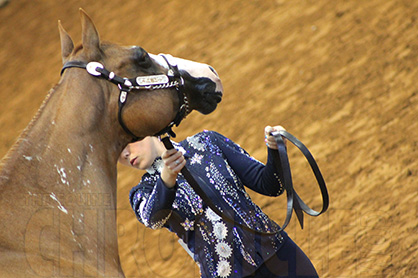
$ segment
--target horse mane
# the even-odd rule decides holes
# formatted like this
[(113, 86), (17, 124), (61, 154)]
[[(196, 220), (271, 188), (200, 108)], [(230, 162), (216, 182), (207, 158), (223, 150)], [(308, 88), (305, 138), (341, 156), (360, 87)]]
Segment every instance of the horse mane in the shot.
[[(31, 130), (34, 124), (39, 118), (41, 114), (44, 110), (52, 95), (56, 90), (58, 86), (58, 84), (57, 84), (52, 88), (51, 88), (46, 96), (43, 101), (41, 105), (29, 123), (21, 133), (18, 137), (15, 142), (11, 147), (6, 154), (0, 161), (0, 173), (2, 173), (4, 169), (4, 167), (7, 163), (12, 157), (12, 156), (17, 150), (21, 143), (25, 141), (27, 133)], [(2, 175), (0, 178), (4, 178)]]
[[(11, 158), (13, 154), (17, 151), (18, 147), (26, 140), (26, 136), (29, 131), (33, 126), (36, 121), (37, 121), (50, 99), (52, 95), (56, 90), (59, 84), (55, 84), (53, 88), (50, 89), (47, 95), (44, 99), (40, 107), (34, 116), (24, 130), (23, 130), (14, 143), (3, 158), (1, 158), (0, 163), (0, 173), (2, 173), (4, 169), (4, 167)], [(75, 54), (83, 49), (83, 44), (79, 44), (74, 48), (73, 53)], [(101, 43), (105, 45), (106, 45), (106, 42)]]

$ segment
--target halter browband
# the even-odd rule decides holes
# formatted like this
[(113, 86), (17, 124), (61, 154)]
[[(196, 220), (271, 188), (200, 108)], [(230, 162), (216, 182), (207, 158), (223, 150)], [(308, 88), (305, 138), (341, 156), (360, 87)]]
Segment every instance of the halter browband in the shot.
[(164, 58), (169, 68), (167, 74), (152, 75), (146, 76), (139, 76), (135, 78), (123, 78), (118, 76), (113, 72), (108, 71), (101, 63), (96, 62), (70, 61), (65, 63), (61, 71), (61, 76), (67, 68), (76, 67), (86, 69), (89, 74), (96, 77), (101, 77), (117, 85), (120, 90), (118, 105), (118, 121), (126, 133), (133, 137), (132, 141), (136, 141), (142, 138), (135, 135), (125, 124), (122, 118), (122, 110), (126, 102), (128, 94), (131, 90), (153, 90), (170, 88), (174, 87), (178, 93), (180, 104), (179, 110), (173, 121), (166, 127), (154, 135), (155, 136), (166, 134), (172, 137), (176, 137), (175, 133), (171, 130), (174, 125), (178, 126), (183, 119), (190, 113), (188, 100), (185, 94), (181, 89), (184, 85), (184, 81), (176, 65), (170, 64), (167, 58), (162, 54), (159, 55)]

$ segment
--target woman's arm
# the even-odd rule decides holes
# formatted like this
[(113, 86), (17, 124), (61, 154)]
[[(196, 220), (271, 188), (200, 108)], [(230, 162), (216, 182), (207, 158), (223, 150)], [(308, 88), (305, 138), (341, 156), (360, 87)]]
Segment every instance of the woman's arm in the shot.
[(156, 173), (152, 175), (148, 173), (144, 175), (140, 184), (132, 189), (130, 195), (130, 203), (138, 218), (143, 224), (154, 229), (161, 228), (167, 221), (171, 214), (172, 206), (176, 196), (177, 184), (177, 176), (186, 163), (182, 153), (174, 148), (170, 150), (165, 150), (161, 155), (164, 165), (160, 175)]
[(273, 161), (273, 155), (274, 149), (268, 147), (268, 157), (267, 162), (265, 165), (252, 157), (242, 148), (231, 140), (218, 133), (214, 132), (215, 139), (218, 145), (222, 150), (229, 164), (243, 183), (244, 185), (261, 194), (271, 196), (277, 196), (283, 193), (283, 188), (280, 179)]
[(148, 227), (155, 229), (162, 228), (170, 216), (172, 211), (172, 205), (175, 199), (177, 186), (171, 188), (167, 188), (157, 173), (153, 175), (145, 174), (141, 182), (130, 191), (130, 203), (139, 221)]

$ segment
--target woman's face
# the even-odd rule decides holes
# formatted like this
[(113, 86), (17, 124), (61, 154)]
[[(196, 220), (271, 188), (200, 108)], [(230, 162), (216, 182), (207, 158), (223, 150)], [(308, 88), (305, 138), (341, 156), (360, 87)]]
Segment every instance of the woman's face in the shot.
[(150, 167), (155, 159), (155, 158), (159, 156), (155, 140), (159, 140), (154, 137), (147, 137), (143, 139), (143, 140), (128, 144), (121, 153), (119, 157), (118, 162), (126, 166), (127, 166), (139, 169), (144, 170)]

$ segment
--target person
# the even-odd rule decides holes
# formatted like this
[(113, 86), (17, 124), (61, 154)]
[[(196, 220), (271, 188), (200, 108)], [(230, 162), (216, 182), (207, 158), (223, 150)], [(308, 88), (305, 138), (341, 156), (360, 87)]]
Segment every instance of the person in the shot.
[[(270, 133), (284, 128), (280, 126), (266, 126), (264, 130), (268, 155), (266, 165), (260, 162), (248, 154), (245, 150), (228, 138), (214, 131), (202, 131), (178, 143), (172, 141), (174, 149), (166, 150), (162, 142), (156, 137), (147, 137), (141, 141), (129, 144), (122, 152), (119, 158), (121, 164), (147, 171), (137, 186), (133, 187), (130, 192), (130, 203), (139, 221), (151, 229), (166, 228), (177, 235), (181, 243), (199, 266), (201, 277), (319, 277), (310, 260), (288, 235), (255, 204), (245, 190), (245, 186), (261, 194), (271, 196), (280, 196), (284, 190), (274, 164), (272, 154), (277, 148), (274, 138)], [(180, 172), (185, 165), (193, 177), (198, 177), (198, 184), (220, 210), (233, 217), (234, 221), (228, 221), (213, 211), (191, 187)], [(234, 220), (242, 224), (237, 226)], [(242, 225), (251, 228), (245, 230)]]

